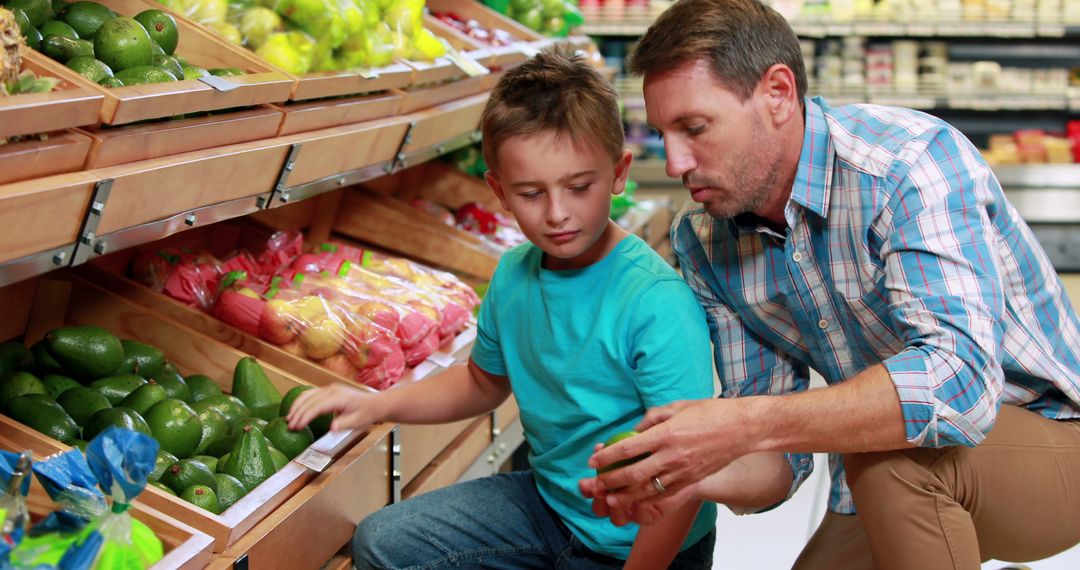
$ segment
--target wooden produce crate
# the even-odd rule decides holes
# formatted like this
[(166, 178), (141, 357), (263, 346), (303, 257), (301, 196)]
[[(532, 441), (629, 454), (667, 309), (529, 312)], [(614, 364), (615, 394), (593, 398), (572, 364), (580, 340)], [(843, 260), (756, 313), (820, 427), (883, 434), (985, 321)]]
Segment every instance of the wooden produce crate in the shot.
[(344, 98), (328, 99), (306, 102), (294, 102), (274, 106), (284, 115), (277, 136), (284, 136), (292, 134), (373, 120), (396, 115), (400, 111), (403, 95), (395, 90)]
[[(244, 50), (234, 49), (223, 40), (183, 19), (177, 18), (179, 42), (174, 54), (182, 56), (192, 64), (208, 69), (233, 67), (243, 69), (247, 75), (222, 78), (236, 86), (229, 91), (219, 91), (205, 83), (195, 80), (129, 86), (111, 89), (105, 88), (87, 80), (61, 64), (42, 55), (42, 64), (51, 73), (103, 95), (104, 99), (100, 117), (102, 122), (115, 125), (192, 113), (250, 106), (287, 100), (294, 87), (294, 80), (273, 69)], [(140, 0), (99, 0), (102, 4), (122, 15), (131, 17), (147, 9), (162, 7), (154, 2), (152, 6)]]
[[(482, 45), (480, 50), (487, 52), (486, 56), (478, 54), (489, 67), (505, 68), (523, 62), (535, 49), (530, 43), (543, 39), (542, 35), (512, 19), (496, 12), (482, 3), (474, 0), (427, 0), (426, 5), (432, 13), (449, 12), (466, 19), (471, 19), (488, 29), (497, 28), (507, 31), (517, 43), (505, 46), (492, 46)], [(440, 22), (450, 33), (462, 37), (469, 37), (449, 25)]]
[(88, 125), (96, 123), (105, 97), (95, 90), (69, 80), (66, 74), (61, 75), (53, 73), (46, 65), (51, 61), (47, 57), (28, 49), (23, 60), (23, 70), (30, 70), (40, 77), (54, 77), (61, 80), (50, 93), (12, 95), (0, 97), (0, 139), (16, 136), (43, 133)]
[[(182, 374), (201, 373), (213, 378), (226, 391), (230, 390), (232, 373), (236, 363), (245, 354), (111, 293), (82, 278), (72, 275), (71, 282), (49, 279), (40, 279), (24, 340), (27, 345), (41, 338), (47, 330), (64, 325), (94, 325), (103, 327), (122, 338), (130, 338), (159, 347)], [(214, 538), (214, 552), (223, 551), (315, 477), (315, 472), (295, 462), (291, 462), (218, 516), (153, 487), (149, 487), (139, 497), (140, 502), (165, 514), (182, 520)], [(23, 448), (46, 454), (68, 450), (67, 446), (4, 416), (0, 416), (0, 429)], [(335, 459), (363, 436), (350, 431), (326, 434), (311, 446)], [(269, 378), (282, 394), (294, 386), (310, 385), (264, 362), (263, 366)]]
[(282, 111), (267, 105), (262, 105), (254, 108), (205, 116), (170, 120), (111, 128), (107, 127), (81, 131), (92, 140), (85, 168), (93, 169), (146, 160), (177, 154), (270, 138), (276, 135), (282, 120)]
[(0, 243), (4, 244), (0, 254), (0, 264), (74, 243), (81, 228), (82, 221), (86, 213), (94, 186), (98, 179), (84, 172), (76, 172), (0, 185)]
[(490, 417), (486, 415), (468, 421), (467, 425), (431, 462), (426, 468), (406, 485), (401, 496), (405, 499), (451, 485), (461, 477), (475, 460), (481, 456), (492, 440), (491, 423)]
[(276, 139), (286, 144), (299, 143), (302, 147), (288, 181), (290, 187), (311, 182), (357, 169), (390, 161), (394, 156), (409, 127), (409, 116), (397, 116), (296, 134)]
[(420, 212), (405, 202), (383, 195), (355, 190), (344, 197), (333, 229), (338, 233), (397, 252), (406, 256), (484, 279), (490, 279), (501, 254), (477, 236), (448, 225), (433, 217)]
[(464, 173), (445, 161), (434, 160), (402, 171), (393, 175), (374, 180), (367, 184), (367, 188), (386, 194), (391, 194), (405, 201), (416, 199), (428, 200), (455, 210), (465, 204), (475, 202), (492, 211), (501, 211), (502, 207), (494, 193), (482, 179)]
[(389, 434), (394, 425), (383, 424), (374, 427), (366, 437), (257, 526), (242, 539), (212, 561), (209, 568), (231, 570), (238, 559), (245, 557), (249, 568), (317, 569), (351, 540), (356, 526), (362, 519), (390, 502), (390, 455)]
[(90, 138), (73, 130), (67, 130), (50, 135), (44, 140), (34, 138), (0, 146), (0, 185), (35, 178), (79, 171), (83, 169), (91, 144)]
[(413, 87), (397, 91), (404, 96), (400, 110), (403, 113), (412, 113), (488, 91), (493, 87), (492, 74), (475, 77), (463, 78), (456, 80), (432, 85)]
[[(164, 557), (149, 570), (198, 570), (206, 567), (211, 560), (213, 539), (209, 536), (172, 517), (163, 514), (136, 501), (128, 512), (136, 519), (147, 525), (161, 541), (164, 551)], [(27, 508), (33, 522), (37, 522), (59, 508), (51, 499), (35, 478), (30, 487), (30, 491), (27, 497)], [(13, 445), (0, 434), (0, 446), (11, 451), (22, 451), (18, 446)], [(35, 454), (34, 460), (42, 459), (45, 455)]]

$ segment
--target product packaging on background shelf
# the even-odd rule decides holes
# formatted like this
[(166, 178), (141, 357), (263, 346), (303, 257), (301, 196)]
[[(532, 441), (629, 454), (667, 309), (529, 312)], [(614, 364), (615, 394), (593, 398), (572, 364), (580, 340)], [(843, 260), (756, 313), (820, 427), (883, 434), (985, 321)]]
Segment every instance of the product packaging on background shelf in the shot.
[(31, 462), (29, 452), (15, 453), (0, 449), (0, 484), (6, 492), (0, 496), (0, 534), (0, 568), (12, 568), (12, 551), (20, 545), (23, 540), (29, 519), (26, 504), (26, 497), (29, 491)]
[(131, 259), (130, 276), (177, 300), (209, 312), (217, 318), (302, 358), (307, 358), (340, 375), (375, 389), (385, 389), (401, 379), (407, 368), (421, 363), (466, 327), (479, 300), (473, 290), (452, 275), (405, 260), (346, 245), (324, 244), (306, 254), (300, 232), (279, 232), (270, 237), (262, 251), (239, 250), (220, 260), (207, 253), (172, 250), (147, 250)]

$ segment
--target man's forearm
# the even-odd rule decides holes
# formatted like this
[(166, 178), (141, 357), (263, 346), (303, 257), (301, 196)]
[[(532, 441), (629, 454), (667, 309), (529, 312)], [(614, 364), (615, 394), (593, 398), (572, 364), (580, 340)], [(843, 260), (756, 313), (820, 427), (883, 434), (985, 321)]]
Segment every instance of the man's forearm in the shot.
[(840, 384), (796, 394), (747, 398), (744, 413), (749, 424), (748, 433), (764, 435), (754, 445), (754, 451), (778, 451), (796, 453), (822, 452), (847, 453), (878, 451), (912, 447), (905, 438), (904, 420), (898, 395), (889, 374), (883, 365), (875, 365)]

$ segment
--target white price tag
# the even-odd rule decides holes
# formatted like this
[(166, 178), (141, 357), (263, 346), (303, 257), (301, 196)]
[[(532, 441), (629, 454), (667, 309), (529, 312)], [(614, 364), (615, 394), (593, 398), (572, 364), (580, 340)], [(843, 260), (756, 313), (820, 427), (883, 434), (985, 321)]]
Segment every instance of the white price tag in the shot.
[(443, 368), (448, 368), (456, 364), (456, 360), (453, 356), (443, 353), (434, 353), (426, 359)]
[(317, 472), (322, 472), (332, 461), (332, 457), (308, 447), (309, 448), (292, 460), (304, 466)]
[(447, 50), (447, 58), (470, 77), (476, 77), (489, 74), (490, 70), (464, 53), (456, 50)]
[(358, 68), (354, 70), (358, 76), (364, 79), (375, 79), (380, 76), (378, 71), (374, 69), (370, 68)]
[(220, 92), (226, 92), (235, 89), (238, 85), (221, 77), (211, 75), (207, 75), (199, 78), (198, 80)]

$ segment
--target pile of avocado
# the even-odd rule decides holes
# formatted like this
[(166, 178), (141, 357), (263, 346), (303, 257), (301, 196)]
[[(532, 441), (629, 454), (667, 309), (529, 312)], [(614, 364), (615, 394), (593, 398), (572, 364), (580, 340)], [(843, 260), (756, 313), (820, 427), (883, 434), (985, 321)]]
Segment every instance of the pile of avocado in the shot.
[(225, 394), (215, 381), (198, 373), (183, 377), (158, 348), (133, 340), (122, 340), (101, 327), (81, 326), (54, 329), (29, 349), (19, 342), (0, 343), (0, 410), (9, 417), (66, 444), (85, 448), (86, 442), (112, 424), (152, 435), (160, 445), (154, 471), (148, 476), (151, 484), (216, 514), (220, 513), (285, 465), (329, 429), (331, 416), (321, 417), (308, 428), (290, 432), (284, 417), (297, 396), (308, 387), (294, 387), (283, 398), (254, 357), (242, 357), (235, 366), (231, 394)]
[(65, 65), (89, 80), (109, 88), (132, 85), (194, 79), (209, 75), (228, 76), (245, 74), (243, 70), (232, 68), (205, 69), (192, 65), (174, 53), (179, 39), (176, 21), (168, 14), (160, 10), (146, 10), (131, 18), (120, 16), (104, 5), (89, 1), (79, 1), (67, 4), (60, 0), (0, 0), (3, 5), (14, 13), (28, 45)]

